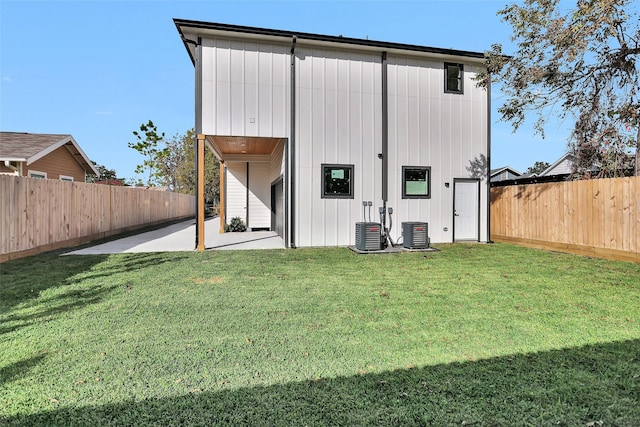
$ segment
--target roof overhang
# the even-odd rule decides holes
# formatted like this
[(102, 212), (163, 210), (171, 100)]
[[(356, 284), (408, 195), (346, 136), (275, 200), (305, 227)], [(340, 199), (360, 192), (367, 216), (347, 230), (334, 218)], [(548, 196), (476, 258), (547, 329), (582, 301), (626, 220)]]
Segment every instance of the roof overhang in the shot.
[(386, 52), (392, 54), (426, 56), (452, 60), (464, 58), (465, 61), (484, 65), (484, 53), (452, 49), (448, 49), (398, 43), (384, 42), (379, 41), (338, 36), (332, 36), (301, 32), (287, 31), (190, 20), (174, 19), (174, 22), (193, 63), (195, 63), (195, 50), (199, 38), (222, 38), (260, 41), (285, 44), (289, 45), (295, 36), (297, 46), (311, 46), (338, 49), (378, 52)]
[(220, 136), (207, 135), (205, 139), (208, 146), (221, 161), (240, 161), (244, 160), (246, 161), (271, 158), (270, 157), (280, 142), (284, 142), (284, 138), (254, 137)]

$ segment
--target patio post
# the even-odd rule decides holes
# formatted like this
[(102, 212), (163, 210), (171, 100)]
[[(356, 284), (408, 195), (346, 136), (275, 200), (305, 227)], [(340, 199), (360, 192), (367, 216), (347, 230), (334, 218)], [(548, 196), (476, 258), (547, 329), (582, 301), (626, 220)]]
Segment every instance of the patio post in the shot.
[(197, 162), (196, 166), (197, 184), (197, 201), (196, 224), (196, 249), (199, 251), (204, 251), (205, 247), (204, 242), (204, 219), (205, 215), (204, 192), (204, 159), (205, 135), (201, 134), (197, 134)]
[(225, 200), (226, 196), (225, 191), (225, 168), (224, 161), (221, 160), (219, 163), (220, 167), (219, 174), (219, 224), (220, 222), (219, 231), (221, 234), (225, 232)]

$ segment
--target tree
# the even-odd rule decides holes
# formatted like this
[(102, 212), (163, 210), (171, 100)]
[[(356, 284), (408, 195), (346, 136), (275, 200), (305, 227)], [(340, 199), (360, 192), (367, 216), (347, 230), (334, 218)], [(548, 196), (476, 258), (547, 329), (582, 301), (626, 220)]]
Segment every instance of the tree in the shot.
[(98, 182), (102, 183), (105, 182), (111, 185), (112, 184), (117, 182), (119, 183), (115, 185), (122, 185), (125, 180), (117, 177), (117, 172), (113, 169), (109, 169), (105, 166), (101, 165), (94, 161), (91, 161), (99, 173), (99, 177), (93, 174), (88, 174), (87, 177), (86, 182), (90, 183), (94, 183)]
[(165, 134), (159, 134), (157, 128), (150, 119), (146, 124), (143, 123), (140, 127), (140, 132), (134, 130), (132, 134), (136, 137), (137, 141), (133, 143), (129, 141), (128, 146), (134, 149), (144, 156), (145, 158), (142, 164), (136, 166), (135, 172), (140, 174), (144, 173), (148, 169), (149, 172), (147, 185), (154, 185), (162, 181), (163, 175), (159, 169), (159, 165), (168, 154), (165, 148), (159, 148), (158, 144), (163, 142)]
[[(195, 144), (195, 133), (194, 129), (190, 129), (183, 135), (176, 135), (168, 145), (174, 147), (171, 151), (176, 153), (175, 155), (182, 160), (176, 163), (175, 178), (179, 186), (178, 191), (187, 194), (196, 195)], [(219, 189), (219, 162), (211, 150), (205, 150), (205, 169), (204, 173), (205, 181), (205, 203), (215, 205), (219, 203), (220, 192)]]
[(528, 174), (534, 174), (538, 175), (539, 174), (548, 168), (549, 168), (550, 164), (547, 162), (536, 161), (533, 166), (531, 166), (527, 169), (525, 173)]
[(514, 56), (504, 56), (501, 44), (495, 44), (486, 56), (487, 72), (478, 75), (479, 85), (486, 85), (490, 79), (502, 82), (507, 101), (499, 110), (502, 120), (510, 122), (516, 131), (522, 124), (528, 111), (538, 116), (533, 128), (544, 137), (544, 126), (549, 117), (572, 118), (576, 120), (568, 144), (576, 159), (574, 170), (579, 176), (597, 170), (599, 176), (618, 176), (629, 162), (630, 154), (635, 150), (635, 174), (640, 176), (640, 125), (639, 68), (636, 63), (640, 52), (640, 24), (637, 6), (630, 0), (578, 0), (575, 9), (569, 10), (560, 7), (560, 0), (524, 0), (522, 6), (513, 3), (497, 13), (512, 27), (512, 39), (517, 45)]
[[(195, 132), (192, 128), (184, 134), (176, 134), (168, 139), (164, 139), (164, 134), (158, 135), (157, 130), (152, 121), (141, 126), (141, 130), (145, 135), (144, 140), (138, 132), (133, 132), (138, 139), (138, 143), (128, 145), (147, 157), (142, 165), (138, 165), (135, 173), (142, 173), (149, 167), (149, 184), (161, 185), (173, 191), (186, 194), (196, 195), (195, 144)], [(205, 149), (205, 203), (211, 205), (217, 205), (219, 200), (219, 163), (213, 152)], [(143, 185), (140, 181), (131, 185)]]

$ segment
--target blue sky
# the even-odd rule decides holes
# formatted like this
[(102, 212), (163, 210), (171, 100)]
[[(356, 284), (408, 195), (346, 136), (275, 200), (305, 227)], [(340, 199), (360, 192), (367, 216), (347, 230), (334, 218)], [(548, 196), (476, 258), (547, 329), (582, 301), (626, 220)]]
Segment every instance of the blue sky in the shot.
[[(492, 43), (503, 43), (505, 52), (511, 53), (510, 28), (497, 17), (496, 13), (508, 0), (316, 1), (169, 1), (92, 0), (70, 1), (0, 0), (0, 131), (71, 134), (91, 159), (117, 172), (120, 177), (135, 178), (134, 167), (144, 159), (126, 144), (135, 140), (132, 132), (151, 119), (166, 136), (181, 134), (194, 126), (194, 69), (171, 19), (178, 18), (323, 34), (482, 52), (489, 49)], [(510, 124), (498, 122), (497, 108), (504, 102), (498, 88), (493, 88), (492, 167), (511, 166), (523, 172), (537, 161), (553, 162), (564, 153), (571, 123), (549, 126), (544, 140), (534, 135), (530, 127), (524, 127), (513, 134)]]

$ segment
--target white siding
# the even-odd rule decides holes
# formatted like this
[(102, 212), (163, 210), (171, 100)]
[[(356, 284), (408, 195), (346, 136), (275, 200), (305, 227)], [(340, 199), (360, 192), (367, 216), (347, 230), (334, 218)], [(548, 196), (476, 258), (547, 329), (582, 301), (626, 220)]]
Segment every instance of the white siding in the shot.
[[(295, 153), (293, 176), (295, 187), (289, 204), (295, 206), (289, 217), (295, 221), (295, 246), (345, 246), (355, 244), (355, 223), (362, 220), (362, 201), (374, 201), (372, 212), (377, 220), (377, 209), (382, 203), (382, 161), (377, 157), (382, 151), (382, 53), (339, 50), (309, 45), (299, 40), (296, 50)], [(402, 221), (428, 221), (432, 242), (450, 242), (453, 238), (453, 179), (474, 177), (472, 164), (486, 165), (487, 143), (487, 95), (472, 79), (479, 68), (461, 58), (451, 60), (464, 63), (464, 94), (444, 94), (444, 60), (408, 52), (406, 56), (388, 55), (388, 190), (388, 206), (394, 208), (394, 239), (400, 236)], [(290, 45), (262, 42), (218, 39), (203, 41), (202, 133), (211, 135), (254, 136), (284, 138), (290, 143)], [(246, 207), (246, 182), (247, 162), (227, 162), (227, 217), (239, 216), (245, 220), (248, 207), (250, 227), (270, 226), (270, 215), (263, 215), (270, 206), (270, 184), (284, 174), (285, 142), (276, 148), (269, 162), (250, 165), (250, 204)], [(348, 164), (354, 166), (354, 199), (325, 199), (321, 197), (321, 164)], [(402, 199), (402, 166), (431, 166), (431, 199)], [(486, 240), (487, 176), (481, 176), (480, 239)], [(254, 175), (261, 177), (265, 187), (253, 187)], [(268, 225), (257, 225), (254, 220)]]
[[(362, 200), (375, 200), (380, 197), (381, 181), (380, 161), (376, 157), (381, 148), (381, 56), (363, 53), (353, 53), (300, 47), (297, 52), (296, 71), (297, 80), (296, 105), (297, 120), (296, 151), (296, 240), (298, 246), (342, 246), (353, 244), (355, 239), (355, 223), (362, 220)], [(354, 199), (321, 199), (321, 167), (323, 163), (354, 164)]]
[[(471, 162), (486, 163), (487, 131), (487, 105), (486, 92), (476, 87), (472, 78), (477, 71), (471, 64), (465, 64), (464, 94), (444, 94), (444, 61), (401, 57), (388, 57), (389, 131), (389, 206), (394, 208), (394, 228), (391, 235), (396, 240), (401, 234), (401, 221), (424, 221), (429, 223), (429, 234), (433, 242), (450, 242), (453, 238), (453, 178), (471, 178)], [(402, 199), (402, 166), (431, 166), (431, 199)], [(482, 204), (480, 209), (481, 219), (486, 218), (486, 176), (481, 187)], [(481, 227), (482, 239), (486, 239), (486, 227)]]
[(289, 46), (274, 44), (238, 41), (219, 39), (214, 40), (204, 39), (202, 53), (203, 70), (202, 75), (202, 132), (209, 135), (253, 136), (270, 137), (286, 137), (289, 132), (289, 100), (290, 64)]
[(270, 171), (270, 164), (261, 162), (251, 162), (249, 165), (249, 192), (248, 196), (249, 204), (249, 211), (248, 228), (270, 228), (271, 224), (271, 189), (269, 177)]
[(226, 162), (226, 199), (226, 221), (227, 225), (233, 217), (239, 217), (246, 223), (246, 186), (247, 166), (246, 162)]

